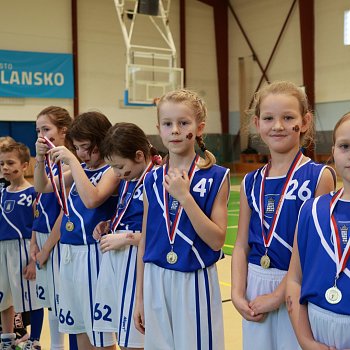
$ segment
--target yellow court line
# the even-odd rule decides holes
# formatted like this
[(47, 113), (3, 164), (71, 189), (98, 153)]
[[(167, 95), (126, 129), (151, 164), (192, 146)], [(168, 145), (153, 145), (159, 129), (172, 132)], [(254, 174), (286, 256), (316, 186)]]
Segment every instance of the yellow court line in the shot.
[(224, 286), (231, 287), (231, 283), (223, 282), (224, 281), (219, 281), (219, 284)]
[(233, 248), (234, 248), (234, 245), (224, 244), (224, 247)]

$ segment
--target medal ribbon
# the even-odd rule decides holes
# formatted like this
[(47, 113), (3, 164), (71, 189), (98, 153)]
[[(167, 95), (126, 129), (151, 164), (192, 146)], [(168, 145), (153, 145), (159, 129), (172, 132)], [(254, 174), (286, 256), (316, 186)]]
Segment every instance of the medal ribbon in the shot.
[[(59, 204), (61, 207), (64, 213), (68, 218), (68, 222), (69, 220), (69, 211), (67, 203), (67, 198), (64, 178), (61, 161), (57, 162), (58, 175), (58, 179), (60, 188), (61, 191), (59, 191), (55, 181), (51, 166), (51, 160), (48, 154), (46, 154), (45, 157), (48, 165), (50, 176), (50, 180), (52, 184), (54, 191), (55, 194)], [(46, 137), (43, 138), (45, 139), (47, 146), (51, 149), (55, 147), (55, 145)]]
[(111, 220), (111, 229), (114, 233), (117, 228), (127, 209), (136, 191), (141, 185), (147, 173), (153, 168), (154, 164), (150, 162), (142, 174), (137, 183), (128, 201), (125, 205), (124, 209), (119, 213), (119, 204), (123, 203), (124, 196), (126, 195), (130, 182), (131, 181), (126, 181), (123, 190), (116, 212), (114, 216)]
[[(170, 243), (172, 246), (174, 243), (175, 238), (175, 234), (179, 219), (181, 210), (182, 208), (180, 204), (178, 205), (173, 223), (171, 225), (171, 222), (169, 212), (169, 195), (166, 191), (164, 186), (163, 185), (163, 189), (164, 211), (164, 218), (165, 216), (167, 230)], [(192, 162), (188, 174), (188, 176), (191, 184), (194, 175), (194, 171), (197, 163), (199, 159), (199, 155), (196, 155)], [(163, 178), (164, 180), (166, 173), (167, 175), (169, 165), (167, 162), (167, 164), (163, 166)]]
[(264, 222), (264, 216), (265, 212), (264, 205), (264, 198), (265, 182), (267, 177), (271, 166), (271, 162), (269, 162), (265, 169), (264, 175), (262, 181), (260, 191), (260, 201), (261, 221), (262, 235), (264, 243), (266, 250), (270, 245), (273, 237), (273, 233), (277, 225), (281, 210), (282, 209), (285, 197), (285, 194), (294, 175), (303, 157), (301, 150), (299, 150), (292, 163), (287, 173), (285, 181), (282, 190), (281, 195), (278, 202), (267, 236), (265, 235)]
[(341, 246), (341, 238), (339, 232), (338, 226), (336, 222), (335, 217), (333, 213), (336, 205), (338, 201), (341, 197), (344, 191), (344, 188), (342, 188), (336, 192), (333, 197), (330, 203), (330, 223), (334, 246), (336, 258), (336, 280), (340, 274), (345, 268), (350, 255), (350, 239), (347, 243), (343, 252)]

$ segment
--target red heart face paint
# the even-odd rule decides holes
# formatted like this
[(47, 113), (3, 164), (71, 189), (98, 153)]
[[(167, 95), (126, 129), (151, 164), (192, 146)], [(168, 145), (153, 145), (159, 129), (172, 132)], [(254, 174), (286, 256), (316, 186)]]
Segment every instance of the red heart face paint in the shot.
[(55, 138), (51, 137), (48, 139), (52, 142), (56, 141), (55, 140)]
[(124, 173), (124, 177), (126, 177), (130, 175), (131, 173), (131, 171), (127, 171)]
[(186, 138), (190, 140), (193, 138), (193, 134), (191, 133), (190, 132), (187, 136), (186, 134)]
[(297, 125), (295, 125), (292, 129), (293, 131), (298, 132), (300, 131), (300, 127)]

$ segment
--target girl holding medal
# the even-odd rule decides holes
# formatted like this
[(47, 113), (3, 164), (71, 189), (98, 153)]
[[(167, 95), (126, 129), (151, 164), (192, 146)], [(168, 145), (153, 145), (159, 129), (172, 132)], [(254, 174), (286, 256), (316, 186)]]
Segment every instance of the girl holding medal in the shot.
[(343, 187), (339, 190), (305, 202), (300, 211), (293, 252), (290, 268), (288, 273), (287, 292), (287, 301), (292, 322), (300, 344), (303, 349), (335, 349), (339, 350), (350, 349), (350, 263), (349, 259), (350, 251), (349, 229), (350, 225), (350, 113), (346, 113), (337, 123), (333, 132), (333, 144), (332, 151), (336, 169), (343, 182)]
[(254, 122), (258, 132), (270, 150), (270, 159), (267, 165), (246, 175), (241, 184), (240, 199), (240, 209), (237, 238), (232, 258), (232, 302), (243, 317), (243, 349), (298, 349), (298, 344), (292, 328), (284, 302), (285, 298), (286, 275), (290, 260), (297, 217), (301, 204), (309, 198), (326, 193), (334, 188), (333, 173), (324, 166), (313, 162), (302, 154), (300, 147), (312, 139), (313, 127), (313, 117), (308, 108), (307, 98), (303, 90), (289, 82), (276, 82), (265, 87), (255, 95)]
[[(38, 298), (42, 306), (49, 308), (49, 322), (50, 330), (51, 350), (57, 350), (64, 349), (64, 334), (58, 331), (59, 322), (58, 315), (59, 317), (57, 301), (59, 300), (59, 257), (60, 255), (58, 242), (60, 237), (59, 227), (61, 222), (61, 208), (53, 193), (38, 193), (35, 200), (34, 209), (34, 213), (33, 232), (31, 242), (31, 256), (36, 263), (36, 286)], [(40, 112), (37, 117), (36, 126), (38, 137), (47, 137), (56, 146), (62, 146), (65, 142), (65, 136), (73, 120), (66, 109), (54, 106), (49, 106)], [(37, 165), (45, 162), (45, 167), (46, 173), (51, 172), (54, 176), (57, 172), (57, 167), (54, 163), (49, 171), (48, 164), (44, 157), (37, 155)]]
[[(108, 132), (102, 146), (101, 151), (107, 161), (113, 169), (115, 175), (121, 179), (119, 187), (119, 200), (116, 213), (110, 222), (102, 222), (94, 229), (94, 238), (100, 241), (100, 246), (103, 253), (100, 272), (97, 283), (94, 313), (94, 330), (117, 333), (118, 345), (123, 349), (138, 349), (143, 348), (143, 335), (136, 330), (132, 317), (134, 309), (136, 282), (136, 266), (137, 248), (141, 235), (143, 211), (143, 179), (161, 159), (156, 149), (152, 147), (143, 131), (133, 123), (117, 123)], [(113, 233), (107, 235), (109, 228)], [(105, 288), (108, 283), (109, 288)]]
[[(52, 192), (52, 187), (56, 188), (55, 193), (62, 206), (63, 214), (61, 226), (61, 256), (60, 275), (59, 328), (61, 332), (66, 333), (77, 334), (78, 348), (84, 350), (98, 347), (115, 350), (113, 334), (95, 332), (92, 330), (95, 287), (100, 266), (101, 254), (98, 244), (92, 236), (93, 229), (99, 221), (109, 219), (114, 213), (117, 197), (113, 195), (119, 183), (112, 170), (106, 163), (100, 152), (100, 146), (111, 124), (103, 114), (96, 112), (87, 112), (76, 117), (67, 133), (66, 138), (74, 147), (79, 158), (83, 161), (82, 166), (73, 153), (63, 146), (56, 147), (47, 139), (39, 137), (36, 144), (37, 154), (43, 156), (47, 153), (58, 166), (59, 175), (51, 185), (43, 166), (39, 165), (35, 170), (35, 184), (40, 192)], [(62, 162), (69, 167), (69, 171), (62, 172)], [(65, 191), (65, 187), (70, 187), (68, 199)]]
[[(136, 329), (145, 334), (145, 350), (184, 349), (224, 349), (222, 307), (218, 277), (215, 263), (223, 256), (221, 249), (224, 243), (227, 225), (227, 203), (229, 192), (229, 170), (214, 164), (216, 159), (205, 147), (202, 137), (207, 115), (206, 105), (196, 93), (186, 90), (178, 90), (166, 94), (158, 101), (158, 129), (164, 145), (169, 151), (165, 165), (146, 175), (144, 183), (144, 216), (137, 265), (137, 290), (134, 317)], [(206, 159), (202, 161), (195, 151), (196, 140)]]

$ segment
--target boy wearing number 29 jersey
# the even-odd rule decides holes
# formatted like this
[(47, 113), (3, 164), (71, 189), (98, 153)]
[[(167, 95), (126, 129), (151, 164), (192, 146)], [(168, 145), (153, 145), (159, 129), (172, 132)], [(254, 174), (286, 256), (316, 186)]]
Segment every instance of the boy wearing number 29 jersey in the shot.
[[(15, 143), (8, 146), (4, 146), (0, 148), (0, 167), (4, 177), (11, 183), (8, 187), (1, 190), (0, 195), (0, 307), (0, 311), (2, 315), (4, 334), (2, 334), (2, 346), (13, 345), (14, 339), (12, 320), (13, 306), (16, 312), (30, 311), (40, 309), (36, 295), (35, 286), (35, 280), (32, 279), (35, 271), (35, 265), (30, 259), (29, 249), (32, 232), (33, 217), (33, 204), (36, 194), (32, 185), (24, 179), (24, 172), (28, 166), (29, 158), (29, 150), (24, 144)], [(11, 320), (11, 326), (4, 321), (9, 319)]]

